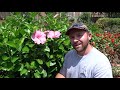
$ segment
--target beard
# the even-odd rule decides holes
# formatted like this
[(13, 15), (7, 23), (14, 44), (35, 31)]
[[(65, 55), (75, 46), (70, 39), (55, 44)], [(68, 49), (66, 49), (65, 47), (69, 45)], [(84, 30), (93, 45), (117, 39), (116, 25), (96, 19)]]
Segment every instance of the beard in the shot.
[(77, 45), (73, 45), (73, 48), (79, 53), (85, 52), (88, 46), (88, 44), (87, 42), (84, 46), (83, 44)]

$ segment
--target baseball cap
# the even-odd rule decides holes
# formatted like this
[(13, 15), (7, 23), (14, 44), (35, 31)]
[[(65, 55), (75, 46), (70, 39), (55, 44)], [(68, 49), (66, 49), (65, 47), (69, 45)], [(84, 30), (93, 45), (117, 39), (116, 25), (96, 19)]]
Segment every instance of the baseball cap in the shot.
[(69, 35), (69, 32), (72, 30), (76, 29), (80, 30), (84, 30), (89, 31), (87, 26), (85, 24), (81, 23), (73, 23), (75, 24), (71, 24), (73, 25), (67, 30), (66, 35)]

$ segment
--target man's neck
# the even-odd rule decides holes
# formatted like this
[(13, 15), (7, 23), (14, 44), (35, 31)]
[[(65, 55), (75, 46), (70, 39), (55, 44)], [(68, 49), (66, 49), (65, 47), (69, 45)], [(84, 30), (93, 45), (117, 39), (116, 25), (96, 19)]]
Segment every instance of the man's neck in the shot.
[(85, 50), (81, 52), (76, 52), (81, 56), (87, 55), (91, 50), (92, 50), (93, 46), (92, 47), (89, 43), (87, 47)]

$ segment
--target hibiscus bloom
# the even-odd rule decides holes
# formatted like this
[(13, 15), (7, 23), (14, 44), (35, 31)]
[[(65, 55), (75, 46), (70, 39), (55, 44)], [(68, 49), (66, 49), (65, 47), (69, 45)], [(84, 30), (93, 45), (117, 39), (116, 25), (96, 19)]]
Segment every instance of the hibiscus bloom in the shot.
[(59, 31), (55, 31), (54, 38), (59, 38), (61, 34)]
[(37, 31), (36, 31), (32, 34), (31, 38), (35, 43), (40, 44), (44, 44), (46, 41), (46, 34), (43, 32), (39, 30)]
[(49, 31), (47, 34), (47, 38), (52, 38), (50, 39), (55, 38), (59, 38), (61, 34), (59, 31)]

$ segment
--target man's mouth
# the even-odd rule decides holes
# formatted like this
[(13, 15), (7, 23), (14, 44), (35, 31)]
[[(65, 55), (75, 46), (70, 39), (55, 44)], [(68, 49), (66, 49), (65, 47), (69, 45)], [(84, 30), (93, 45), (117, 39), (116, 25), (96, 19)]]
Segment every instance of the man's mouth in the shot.
[(74, 47), (79, 48), (77, 47), (81, 47), (82, 44), (74, 44)]

